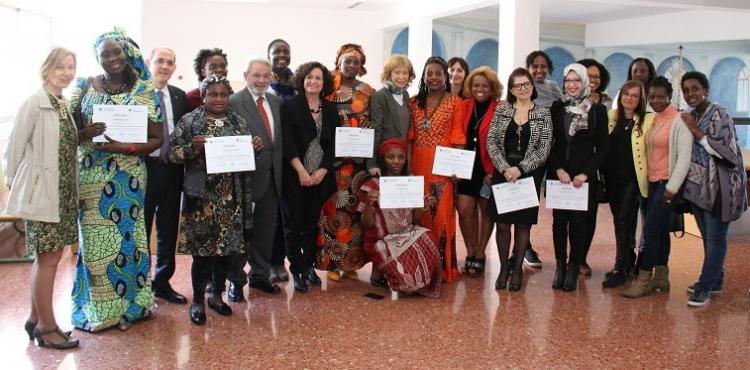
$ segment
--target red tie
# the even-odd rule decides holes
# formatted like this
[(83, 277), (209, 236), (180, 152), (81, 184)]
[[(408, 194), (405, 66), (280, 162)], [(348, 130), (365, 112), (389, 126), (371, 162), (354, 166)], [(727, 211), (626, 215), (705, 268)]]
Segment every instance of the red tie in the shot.
[(256, 100), (258, 110), (266, 130), (270, 141), (273, 142), (273, 135), (268, 116), (263, 104), (264, 98), (265, 97), (261, 96)]

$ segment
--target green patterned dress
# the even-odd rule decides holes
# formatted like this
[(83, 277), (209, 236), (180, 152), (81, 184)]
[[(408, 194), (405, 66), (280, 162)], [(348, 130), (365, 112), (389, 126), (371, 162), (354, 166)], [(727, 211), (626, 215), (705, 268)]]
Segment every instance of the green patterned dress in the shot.
[(60, 101), (52, 95), (48, 93), (51, 104), (58, 114), (59, 120), (59, 145), (58, 150), (59, 176), (59, 223), (52, 223), (28, 220), (25, 221), (26, 238), (26, 245), (30, 252), (34, 250), (37, 254), (60, 251), (66, 246), (74, 243), (77, 237), (77, 216), (78, 216), (75, 169), (77, 158), (77, 138), (75, 132), (76, 128), (71, 120), (65, 103)]
[[(146, 166), (141, 156), (109, 153), (98, 150), (90, 140), (80, 144), (79, 160), (80, 224), (79, 252), (72, 296), (73, 300), (72, 320), (75, 327), (84, 330), (94, 332), (149, 316), (153, 305), (150, 272), (150, 261), (146, 235), (143, 209), (146, 184)], [(76, 118), (88, 123), (91, 119), (94, 104), (143, 105), (147, 107), (150, 121), (161, 122), (157, 97), (150, 82), (138, 79), (131, 91), (115, 95), (108, 95), (97, 91), (85, 80), (79, 79), (73, 92), (73, 110)]]

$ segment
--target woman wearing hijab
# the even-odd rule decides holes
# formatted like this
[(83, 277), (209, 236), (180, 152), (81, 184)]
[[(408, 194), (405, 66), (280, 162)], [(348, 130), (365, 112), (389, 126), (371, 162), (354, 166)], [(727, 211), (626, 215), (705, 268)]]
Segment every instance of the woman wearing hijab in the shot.
[[(564, 97), (551, 105), (554, 143), (548, 160), (548, 180), (558, 180), (564, 184), (573, 184), (577, 189), (585, 183), (589, 183), (588, 209), (584, 211), (563, 210), (557, 209), (553, 210), (553, 239), (557, 264), (552, 288), (567, 291), (576, 291), (580, 264), (584, 262), (588, 230), (587, 220), (590, 214), (598, 205), (593, 197), (597, 183), (596, 174), (608, 152), (608, 125), (606, 108), (602, 105), (594, 103), (590, 95), (590, 89), (586, 67), (576, 62), (567, 66), (564, 71)], [(570, 239), (570, 251), (568, 252), (568, 239)]]
[(97, 144), (79, 134), (79, 161), (80, 205), (79, 209), (80, 245), (73, 290), (73, 324), (79, 329), (94, 332), (115, 326), (124, 331), (135, 321), (149, 316), (153, 305), (150, 272), (150, 258), (146, 237), (143, 211), (146, 175), (146, 166), (142, 158), (160, 147), (162, 141), (161, 114), (157, 96), (150, 80), (150, 74), (144, 63), (139, 46), (120, 29), (100, 35), (94, 44), (94, 50), (104, 74), (78, 80), (72, 96), (72, 109), (79, 131), (90, 125), (102, 128), (105, 123), (92, 121), (95, 105), (122, 105), (145, 106), (148, 118), (148, 137), (146, 143), (123, 143), (112, 140), (102, 144)]

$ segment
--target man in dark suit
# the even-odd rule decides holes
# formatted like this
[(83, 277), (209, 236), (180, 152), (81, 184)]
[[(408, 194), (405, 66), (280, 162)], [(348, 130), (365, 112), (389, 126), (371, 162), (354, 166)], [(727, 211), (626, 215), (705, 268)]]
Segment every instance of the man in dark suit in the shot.
[[(281, 99), (268, 92), (271, 79), (271, 63), (265, 59), (254, 59), (249, 62), (247, 70), (244, 74), (248, 86), (230, 97), (230, 106), (245, 119), (253, 136), (262, 138), (263, 148), (256, 152), (256, 169), (252, 174), (252, 190), (255, 206), (253, 232), (251, 239), (246, 247), (247, 255), (235, 257), (228, 276), (230, 283), (228, 294), (230, 301), (238, 302), (244, 300), (242, 288), (246, 278), (250, 287), (272, 294), (278, 293), (281, 289), (269, 281), (272, 254), (277, 221), (278, 201), (281, 194), (282, 156)], [(251, 267), (249, 276), (245, 277), (244, 270), (245, 260)]]
[(154, 88), (160, 100), (160, 105), (164, 119), (163, 128), (164, 141), (161, 148), (151, 153), (146, 159), (148, 181), (145, 198), (145, 220), (149, 243), (154, 216), (156, 217), (157, 240), (157, 250), (156, 265), (153, 281), (154, 295), (173, 303), (183, 304), (187, 302), (185, 297), (173, 290), (169, 281), (175, 272), (175, 251), (177, 239), (183, 175), (183, 166), (169, 162), (166, 151), (169, 145), (169, 134), (173, 131), (174, 126), (187, 111), (186, 96), (184, 91), (167, 83), (176, 69), (176, 56), (172, 50), (165, 48), (158, 48), (153, 50), (147, 63), (151, 72)]

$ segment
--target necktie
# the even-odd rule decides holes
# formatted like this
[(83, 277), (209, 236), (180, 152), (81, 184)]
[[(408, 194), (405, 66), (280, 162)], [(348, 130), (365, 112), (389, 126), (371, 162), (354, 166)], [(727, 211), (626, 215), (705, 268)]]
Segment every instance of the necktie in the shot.
[(268, 135), (270, 142), (273, 142), (273, 136), (271, 128), (269, 119), (266, 111), (263, 105), (264, 98), (265, 97), (261, 96), (256, 100), (258, 110)]
[(168, 154), (170, 138), (167, 109), (165, 103), (163, 91), (159, 90), (157, 94), (160, 100), (161, 108), (163, 119), (162, 129), (163, 133), (163, 141), (160, 150), (160, 159), (162, 163), (167, 164), (169, 163)]

